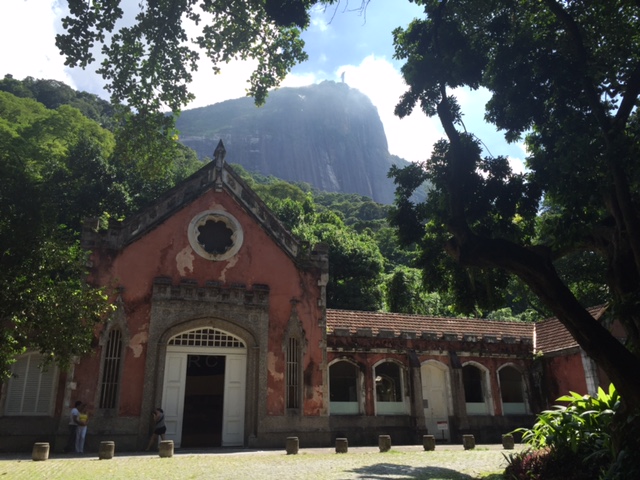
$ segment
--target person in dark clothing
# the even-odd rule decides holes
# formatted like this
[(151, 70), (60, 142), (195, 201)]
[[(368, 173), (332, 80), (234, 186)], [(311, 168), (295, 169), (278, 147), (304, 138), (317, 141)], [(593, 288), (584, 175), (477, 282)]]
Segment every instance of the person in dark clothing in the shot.
[(71, 409), (70, 414), (68, 426), (69, 432), (69, 437), (66, 445), (64, 449), (64, 453), (70, 453), (75, 451), (76, 438), (77, 430), (79, 423), (79, 414), (80, 416), (79, 408), (82, 404), (82, 401), (77, 400), (75, 403), (73, 408)]
[(162, 409), (158, 407), (152, 413), (155, 424), (153, 433), (149, 441), (146, 451), (149, 451), (152, 447), (156, 448), (157, 446), (158, 436), (163, 440), (165, 439), (165, 434), (166, 430), (164, 413)]

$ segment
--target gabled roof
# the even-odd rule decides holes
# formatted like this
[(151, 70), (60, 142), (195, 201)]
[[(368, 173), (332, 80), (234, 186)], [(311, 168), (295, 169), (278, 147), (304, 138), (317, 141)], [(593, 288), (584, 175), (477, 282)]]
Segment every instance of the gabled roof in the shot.
[(89, 248), (100, 246), (118, 250), (135, 241), (164, 222), (168, 218), (187, 205), (211, 190), (218, 192), (225, 191), (244, 209), (291, 258), (295, 259), (300, 251), (300, 244), (292, 234), (286, 229), (257, 195), (224, 160), (226, 153), (221, 140), (214, 152), (214, 160), (162, 195), (152, 203), (135, 214), (129, 216), (122, 222), (112, 222), (107, 231), (97, 231), (97, 220), (85, 222), (83, 227), (82, 242), (84, 247)]
[(443, 318), (404, 314), (327, 309), (327, 334), (333, 334), (346, 328), (351, 336), (363, 330), (370, 329), (373, 336), (378, 336), (381, 331), (393, 331), (395, 337), (404, 334), (414, 334), (419, 337), (425, 335), (434, 334), (438, 337), (454, 334), (462, 338), (466, 335), (474, 335), (480, 338), (485, 337), (493, 337), (497, 340), (502, 340), (508, 338), (516, 340), (533, 339), (534, 324), (529, 323), (486, 320), (482, 319)]
[[(536, 322), (534, 348), (534, 352), (541, 352), (545, 354), (578, 347), (578, 343), (560, 321), (555, 317)], [(607, 309), (607, 305), (601, 305), (587, 309), (594, 319), (599, 320)]]

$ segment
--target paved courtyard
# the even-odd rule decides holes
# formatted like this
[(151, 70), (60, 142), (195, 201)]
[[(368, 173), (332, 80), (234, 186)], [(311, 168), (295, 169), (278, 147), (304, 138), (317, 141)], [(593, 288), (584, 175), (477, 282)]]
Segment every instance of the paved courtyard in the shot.
[[(378, 447), (350, 447), (347, 454), (336, 454), (334, 448), (300, 449), (298, 455), (286, 455), (285, 450), (177, 450), (173, 458), (160, 458), (157, 453), (116, 453), (112, 460), (98, 460), (96, 452), (73, 456), (55, 453), (46, 461), (34, 462), (29, 454), (0, 454), (0, 479), (87, 479), (91, 478), (126, 479), (198, 479), (202, 478), (274, 480), (295, 479), (430, 479), (463, 480), (484, 479), (497, 480), (506, 465), (505, 456), (514, 451), (504, 451), (501, 445), (478, 445), (475, 450), (464, 451), (461, 445), (438, 446), (434, 452), (425, 452), (421, 446), (395, 446), (387, 453), (380, 453)], [(523, 447), (516, 445), (516, 451)]]

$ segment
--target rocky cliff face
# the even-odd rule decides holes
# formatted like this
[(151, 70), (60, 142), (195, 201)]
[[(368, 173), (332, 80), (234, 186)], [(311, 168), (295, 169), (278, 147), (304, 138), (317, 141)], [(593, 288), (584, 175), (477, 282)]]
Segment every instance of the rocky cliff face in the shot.
[(363, 194), (380, 203), (393, 202), (394, 187), (387, 174), (392, 163), (398, 162), (389, 155), (385, 133), (376, 109), (365, 95), (345, 84), (328, 82), (301, 88), (283, 88), (271, 93), (263, 107), (258, 108), (253, 105), (253, 99), (243, 98), (183, 112), (177, 123), (182, 143), (196, 150), (201, 158), (210, 157), (219, 139), (223, 139), (227, 152), (227, 162), (240, 164), (248, 170), (274, 176), (289, 181), (306, 182), (323, 191)]

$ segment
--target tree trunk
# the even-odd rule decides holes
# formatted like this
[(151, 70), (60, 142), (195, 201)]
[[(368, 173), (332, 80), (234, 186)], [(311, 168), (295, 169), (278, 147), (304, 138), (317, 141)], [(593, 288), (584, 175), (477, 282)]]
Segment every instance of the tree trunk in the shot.
[(640, 405), (640, 383), (637, 379), (640, 368), (640, 359), (619, 342), (600, 322), (596, 320), (581, 306), (572, 293), (559, 277), (549, 258), (542, 249), (538, 251), (520, 246), (502, 239), (489, 239), (472, 235), (467, 232), (462, 243), (455, 238), (447, 245), (447, 250), (461, 265), (466, 266), (501, 268), (520, 277), (554, 314), (591, 358), (605, 371), (620, 393), (624, 401), (630, 406)]

